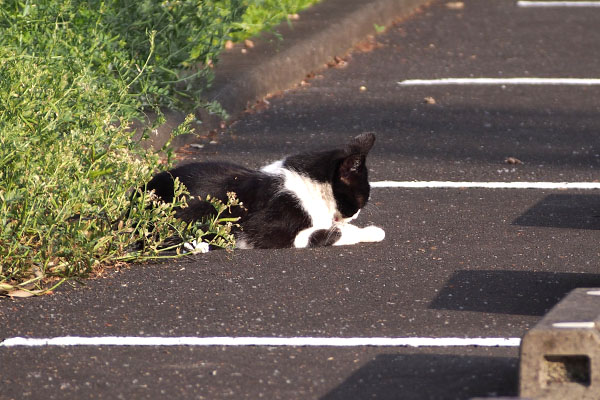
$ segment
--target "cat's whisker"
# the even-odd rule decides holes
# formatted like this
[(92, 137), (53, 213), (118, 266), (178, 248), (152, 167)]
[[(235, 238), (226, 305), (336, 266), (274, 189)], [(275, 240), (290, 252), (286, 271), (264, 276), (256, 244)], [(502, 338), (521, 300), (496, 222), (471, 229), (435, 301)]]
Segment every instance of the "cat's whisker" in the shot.
[(339, 234), (339, 231), (337, 226), (335, 226), (328, 230), (327, 238), (327, 242), (328, 242), (335, 236)]
[(369, 217), (378, 217), (384, 214), (380, 206), (374, 202), (370, 202), (361, 210), (363, 210), (361, 214), (363, 214)]

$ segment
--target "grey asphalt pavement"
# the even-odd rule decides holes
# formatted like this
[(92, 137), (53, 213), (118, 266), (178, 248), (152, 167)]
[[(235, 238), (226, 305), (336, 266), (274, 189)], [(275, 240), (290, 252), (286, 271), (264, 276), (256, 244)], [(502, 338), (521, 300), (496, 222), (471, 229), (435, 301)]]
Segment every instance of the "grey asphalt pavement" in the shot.
[[(572, 288), (600, 286), (598, 235), (600, 228), (600, 192), (592, 190), (373, 188), (371, 202), (357, 220), (358, 225), (376, 224), (387, 232), (383, 243), (331, 248), (212, 252), (171, 263), (135, 265), (82, 284), (67, 285), (53, 295), (25, 300), (0, 300), (0, 340), (13, 337), (101, 336), (416, 337), (521, 337)], [(303, 85), (270, 97), (266, 106), (246, 114), (205, 147), (184, 149), (187, 157), (198, 160), (232, 160), (255, 168), (293, 152), (335, 146), (364, 131), (376, 132), (377, 140), (369, 161), (371, 180), (589, 182), (600, 179), (600, 86), (400, 86), (399, 80), (474, 77), (594, 78), (598, 75), (600, 8), (523, 9), (513, 0), (466, 1), (460, 6), (437, 0), (352, 53), (344, 66), (318, 71)], [(328, 399), (467, 399), (480, 396), (514, 396), (518, 394), (518, 347), (311, 347), (82, 347), (0, 347), (0, 399), (43, 398)], [(509, 156), (521, 162), (507, 163)]]

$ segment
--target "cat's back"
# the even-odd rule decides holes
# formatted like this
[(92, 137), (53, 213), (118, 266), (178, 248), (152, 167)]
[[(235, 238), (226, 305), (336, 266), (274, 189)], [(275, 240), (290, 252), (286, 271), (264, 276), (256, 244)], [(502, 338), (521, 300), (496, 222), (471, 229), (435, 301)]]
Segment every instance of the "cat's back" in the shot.
[(199, 196), (203, 198), (209, 195), (225, 200), (227, 192), (235, 192), (241, 197), (247, 197), (243, 194), (261, 187), (277, 186), (277, 182), (272, 182), (269, 175), (229, 162), (191, 162), (155, 175), (147, 185), (147, 190), (154, 190), (157, 196), (167, 202), (172, 200), (174, 188), (174, 179), (178, 178), (192, 196)]

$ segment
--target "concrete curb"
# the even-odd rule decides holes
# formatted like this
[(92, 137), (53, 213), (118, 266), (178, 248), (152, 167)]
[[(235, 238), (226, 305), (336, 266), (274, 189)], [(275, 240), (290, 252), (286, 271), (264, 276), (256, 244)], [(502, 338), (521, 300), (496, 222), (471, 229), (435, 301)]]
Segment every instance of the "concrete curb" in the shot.
[[(232, 49), (223, 52), (215, 70), (215, 79), (211, 88), (204, 97), (207, 101), (217, 100), (233, 119), (237, 118), (247, 107), (271, 93), (290, 88), (301, 81), (311, 72), (319, 70), (334, 57), (343, 55), (368, 35), (376, 33), (375, 24), (382, 26), (389, 26), (397, 19), (405, 17), (422, 5), (428, 4), (432, 0), (325, 0), (300, 13), (300, 19), (290, 24), (284, 22), (275, 29), (275, 34), (264, 34), (252, 40), (255, 46), (242, 52), (243, 45), (239, 44)], [(167, 121), (158, 131), (157, 135), (151, 141), (154, 147), (160, 147), (174, 128), (184, 120), (184, 114), (177, 112), (166, 112)], [(220, 127), (221, 120), (200, 110), (199, 117), (203, 124), (195, 130), (197, 134), (205, 134)], [(180, 147), (195, 140), (190, 135), (177, 138), (174, 142), (174, 147)]]
[(520, 366), (520, 395), (541, 400), (584, 399), (600, 399), (600, 333), (598, 329), (600, 322), (600, 290), (596, 288), (581, 288), (574, 290), (548, 313), (534, 328), (527, 332), (521, 343)]

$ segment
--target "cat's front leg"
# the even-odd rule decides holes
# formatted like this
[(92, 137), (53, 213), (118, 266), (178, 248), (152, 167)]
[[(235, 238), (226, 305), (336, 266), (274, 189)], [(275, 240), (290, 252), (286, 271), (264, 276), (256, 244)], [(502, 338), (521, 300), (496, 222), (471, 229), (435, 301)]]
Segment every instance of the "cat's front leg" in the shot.
[(294, 247), (298, 248), (331, 246), (332, 245), (341, 238), (341, 231), (335, 227), (325, 229), (312, 227), (299, 232), (294, 241)]
[(317, 247), (330, 246), (351, 245), (363, 242), (377, 242), (382, 241), (385, 237), (385, 233), (383, 229), (375, 226), (370, 226), (362, 228), (346, 223), (332, 225), (332, 228), (326, 229), (310, 228), (300, 232), (297, 236), (294, 242), (294, 247), (304, 248), (307, 247)]
[(333, 245), (337, 246), (344, 245), (350, 245), (365, 242), (379, 242), (385, 239), (385, 233), (383, 229), (375, 226), (369, 226), (362, 228), (346, 223), (337, 225), (336, 227), (340, 232), (340, 238)]

